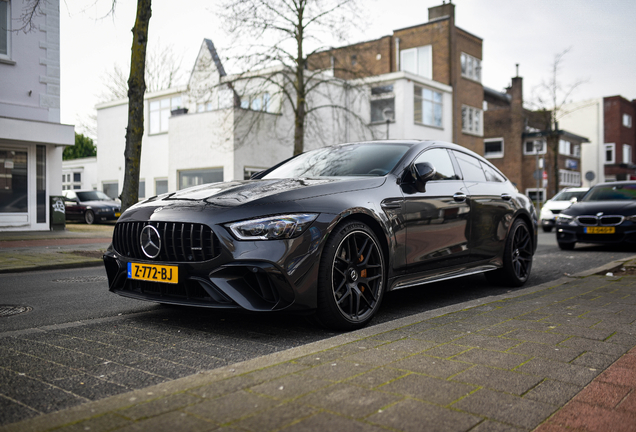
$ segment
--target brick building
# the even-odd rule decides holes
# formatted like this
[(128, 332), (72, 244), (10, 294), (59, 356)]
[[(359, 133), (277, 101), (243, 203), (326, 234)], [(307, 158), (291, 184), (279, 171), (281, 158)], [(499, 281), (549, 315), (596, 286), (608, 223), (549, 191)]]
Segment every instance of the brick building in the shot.
[(509, 178), (519, 190), (534, 199), (544, 200), (554, 195), (563, 187), (581, 186), (581, 147), (588, 139), (561, 129), (550, 130), (550, 112), (534, 112), (523, 108), (523, 78), (514, 76), (510, 87), (503, 93), (484, 87), (484, 147), (483, 154)]
[(603, 97), (604, 127), (604, 147), (605, 177), (606, 181), (623, 180), (636, 179), (636, 165), (634, 165), (634, 159), (633, 150), (636, 145), (636, 129), (633, 124), (633, 120), (636, 113), (636, 100), (630, 102), (621, 96)]
[(563, 107), (564, 114), (560, 120), (560, 124), (566, 128), (579, 131), (590, 138), (591, 143), (584, 147), (582, 164), (583, 182), (584, 186), (591, 186), (600, 182), (636, 179), (636, 166), (634, 162), (634, 149), (636, 145), (636, 126), (632, 123), (636, 113), (636, 100), (630, 101), (621, 96), (612, 96), (578, 102), (569, 104)]
[[(393, 31), (392, 35), (369, 41), (317, 53), (309, 58), (308, 67), (313, 70), (332, 71), (334, 76), (345, 79), (364, 78), (401, 71), (406, 71), (452, 88), (452, 141), (483, 155), (483, 88), (481, 81), (482, 39), (456, 26), (454, 14), (455, 4), (445, 2), (441, 5), (429, 8), (429, 22)], [(422, 113), (415, 110), (414, 122), (422, 121)], [(415, 91), (416, 98), (420, 90), (422, 98), (426, 99), (425, 88)]]

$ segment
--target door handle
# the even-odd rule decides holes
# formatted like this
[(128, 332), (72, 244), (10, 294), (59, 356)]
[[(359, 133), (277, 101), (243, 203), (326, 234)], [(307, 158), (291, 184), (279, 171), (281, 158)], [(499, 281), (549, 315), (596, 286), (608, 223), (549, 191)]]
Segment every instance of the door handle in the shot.
[(454, 201), (459, 202), (465, 202), (467, 197), (466, 196), (464, 193), (458, 192), (453, 195), (453, 197)]
[(402, 199), (397, 200), (393, 200), (387, 199), (382, 202), (381, 205), (382, 208), (387, 210), (390, 209), (401, 209), (402, 205)]
[(501, 198), (504, 200), (508, 201), (512, 199), (512, 196), (511, 195), (507, 193), (503, 193), (502, 195), (501, 193)]

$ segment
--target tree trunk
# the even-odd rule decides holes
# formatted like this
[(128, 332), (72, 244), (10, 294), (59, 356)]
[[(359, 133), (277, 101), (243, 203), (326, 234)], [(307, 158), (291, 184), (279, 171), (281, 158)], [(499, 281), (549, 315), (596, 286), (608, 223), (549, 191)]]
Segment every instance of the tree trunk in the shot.
[(140, 165), (141, 157), (142, 139), (144, 131), (144, 94), (146, 89), (145, 78), (145, 64), (149, 22), (151, 15), (151, 0), (137, 0), (137, 12), (135, 24), (132, 30), (133, 34), (130, 75), (128, 81), (128, 125), (126, 130), (125, 169), (123, 189), (120, 198), (122, 202), (121, 208), (122, 212), (138, 202)]
[(304, 132), (306, 112), (306, 98), (305, 75), (305, 60), (303, 50), (304, 35), (303, 32), (303, 24), (304, 2), (300, 2), (298, 12), (298, 21), (296, 29), (297, 48), (296, 69), (296, 101), (295, 120), (294, 143), (294, 156), (304, 152)]

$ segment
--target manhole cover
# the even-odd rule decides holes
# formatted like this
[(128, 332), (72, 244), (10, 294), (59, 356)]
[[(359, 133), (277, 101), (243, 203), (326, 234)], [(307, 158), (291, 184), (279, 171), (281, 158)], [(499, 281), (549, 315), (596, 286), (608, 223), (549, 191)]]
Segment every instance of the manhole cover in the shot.
[(53, 282), (58, 283), (83, 283), (98, 282), (102, 282), (107, 281), (107, 277), (105, 276), (90, 276), (86, 277), (74, 277), (61, 279), (53, 280)]
[(0, 317), (2, 317), (20, 314), (21, 313), (28, 312), (32, 310), (32, 308), (27, 306), (11, 305), (0, 305)]

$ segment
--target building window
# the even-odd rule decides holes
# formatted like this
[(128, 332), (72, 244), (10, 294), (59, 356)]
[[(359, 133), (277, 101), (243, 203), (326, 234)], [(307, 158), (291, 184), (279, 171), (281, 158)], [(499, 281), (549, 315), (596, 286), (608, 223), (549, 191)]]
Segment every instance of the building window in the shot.
[(112, 199), (117, 199), (118, 197), (118, 182), (103, 182), (102, 185), (102, 191)]
[(250, 109), (256, 111), (260, 111), (271, 112), (271, 95), (267, 92), (261, 95), (246, 95), (241, 98), (241, 109)]
[(481, 82), (481, 60), (468, 54), (461, 52), (461, 73), (462, 77), (468, 78), (476, 81)]
[(632, 162), (632, 154), (631, 149), (632, 151), (631, 145), (625, 144), (623, 146), (623, 163), (627, 164), (631, 164)]
[(244, 167), (244, 175), (243, 179), (245, 180), (249, 180), (254, 175), (266, 169), (267, 168), (265, 168), (264, 168)]
[(371, 88), (371, 99), (370, 103), (371, 109), (371, 123), (384, 122), (386, 121), (384, 114), (385, 110), (391, 110), (393, 113), (393, 118), (395, 118), (395, 97), (392, 84)]
[(578, 158), (580, 158), (581, 153), (580, 152), (581, 148), (580, 145), (574, 145), (573, 148), (573, 155)]
[(561, 169), (559, 171), (559, 186), (570, 186), (577, 187), (581, 185), (581, 176), (580, 172)]
[(0, 149), (0, 213), (28, 213), (28, 174), (27, 151), (22, 151), (4, 150)]
[(632, 127), (632, 116), (628, 114), (623, 114), (622, 118), (623, 126), (630, 128)]
[(524, 155), (546, 154), (546, 142), (542, 140), (529, 140), (524, 143)]
[(11, 28), (11, 23), (10, 2), (6, 1), (0, 0), (0, 58), (9, 59), (11, 54), (10, 50)]
[(172, 110), (179, 109), (182, 105), (181, 96), (176, 96), (174, 97), (154, 100), (150, 101), (149, 106), (150, 115), (149, 116), (149, 134), (153, 134), (164, 133), (168, 131), (169, 118)]
[(615, 162), (615, 146), (614, 142), (609, 144), (605, 144), (605, 159), (604, 163), (607, 164), (614, 164)]
[(442, 127), (442, 93), (418, 86), (414, 86), (414, 122), (430, 126)]
[(155, 179), (155, 195), (160, 195), (164, 194), (168, 192), (168, 180), (166, 179)]
[(351, 65), (353, 66), (357, 65), (357, 55), (353, 54), (355, 55), (351, 55), (350, 59), (351, 61)]
[(223, 182), (223, 168), (212, 168), (208, 169), (199, 169), (179, 171), (179, 189), (183, 189), (189, 187), (203, 184), (219, 182)]
[(541, 202), (545, 202), (545, 189), (527, 188), (529, 189), (526, 189), (525, 195), (529, 197), (532, 201), (536, 203)]
[(406, 71), (432, 80), (432, 45), (428, 45), (420, 47), (403, 50), (400, 53), (400, 62), (401, 70)]
[(569, 141), (563, 140), (559, 140), (559, 153), (563, 155), (570, 155), (571, 148), (571, 144)]
[(500, 158), (504, 156), (504, 142), (503, 138), (495, 138), (491, 139), (484, 139), (484, 156), (487, 158)]
[(139, 181), (138, 198), (139, 200), (144, 199), (145, 199), (146, 195), (146, 193), (145, 180), (141, 180)]
[(69, 172), (63, 173), (62, 180), (62, 190), (76, 190), (81, 189), (82, 181), (82, 172)]
[(468, 133), (481, 136), (483, 133), (482, 125), (483, 111), (480, 109), (464, 105), (462, 107), (462, 130), (464, 133)]

